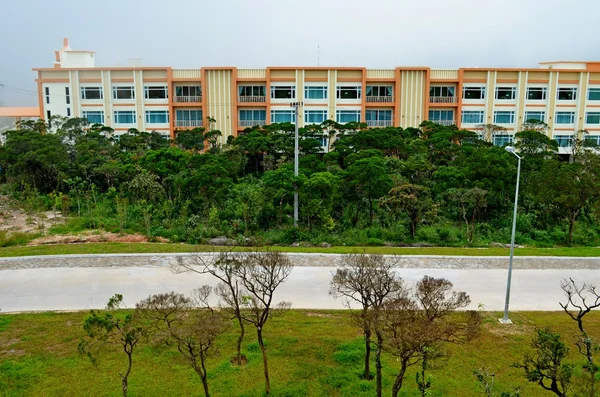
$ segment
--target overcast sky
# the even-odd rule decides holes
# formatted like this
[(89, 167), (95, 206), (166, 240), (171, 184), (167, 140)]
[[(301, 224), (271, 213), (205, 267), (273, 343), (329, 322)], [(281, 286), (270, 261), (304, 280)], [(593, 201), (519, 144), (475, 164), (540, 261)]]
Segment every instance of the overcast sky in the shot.
[(264, 67), (269, 66), (317, 66), (320, 45), (320, 66), (364, 66), (374, 68), (392, 68), (396, 66), (429, 66), (434, 68), (481, 67), (536, 67), (538, 62), (553, 60), (600, 60), (600, 41), (598, 35), (600, 0), (301, 0), (100, 0), (2, 0), (0, 8), (0, 83), (26, 91), (20, 93), (0, 86), (0, 106), (36, 106), (37, 102), (34, 67), (52, 67), (54, 51), (61, 48), (63, 37), (69, 37), (72, 49), (96, 51), (96, 66), (125, 66), (130, 58), (143, 58), (143, 65), (188, 68), (208, 66)]

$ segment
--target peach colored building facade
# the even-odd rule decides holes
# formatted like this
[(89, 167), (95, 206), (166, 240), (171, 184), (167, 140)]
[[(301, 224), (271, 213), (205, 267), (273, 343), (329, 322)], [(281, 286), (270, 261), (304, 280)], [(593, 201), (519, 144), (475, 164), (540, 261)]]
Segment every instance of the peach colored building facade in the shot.
[(234, 67), (202, 67), (195, 69), (177, 69), (169, 67), (95, 67), (93, 51), (72, 51), (66, 38), (63, 47), (57, 52), (54, 67), (33, 69), (37, 74), (40, 117), (45, 119), (56, 114), (69, 117), (86, 117), (91, 122), (100, 122), (113, 128), (117, 134), (132, 128), (159, 132), (174, 138), (177, 130), (206, 126), (209, 118), (214, 120), (212, 127), (221, 130), (223, 142), (249, 126), (287, 121), (296, 122), (290, 102), (303, 102), (297, 122), (302, 126), (330, 119), (340, 122), (359, 121), (374, 127), (398, 126), (415, 127), (426, 120), (476, 131), (484, 124), (496, 124), (506, 129), (495, 138), (498, 144), (510, 142), (525, 120), (535, 119), (548, 123), (550, 136), (558, 140), (561, 145), (569, 138), (585, 129), (590, 139), (600, 139), (600, 62), (576, 62), (564, 61), (541, 63), (539, 68), (480, 68), (434, 69), (427, 67), (398, 67), (394, 69), (367, 69), (363, 67), (269, 67), (262, 69), (241, 69)]

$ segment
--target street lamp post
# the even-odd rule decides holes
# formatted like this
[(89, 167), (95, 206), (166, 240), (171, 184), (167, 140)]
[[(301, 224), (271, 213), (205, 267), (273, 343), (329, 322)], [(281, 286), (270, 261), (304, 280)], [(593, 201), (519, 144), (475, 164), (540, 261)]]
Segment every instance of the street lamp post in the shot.
[(519, 190), (519, 186), (521, 162), (522, 157), (517, 154), (514, 146), (508, 146), (504, 148), (509, 152), (516, 156), (518, 159), (517, 178), (514, 205), (512, 228), (508, 274), (507, 283), (505, 302), (504, 315), (499, 321), (503, 324), (512, 324), (512, 322), (508, 316), (510, 296), (511, 283), (513, 262), (516, 227), (517, 210)]
[[(302, 106), (302, 102), (291, 102), (290, 107), (295, 107), (295, 121), (294, 152), (294, 175), (297, 180), (299, 172), (299, 134), (298, 130), (299, 116), (299, 107)], [(298, 226), (299, 207), (299, 203), (298, 190), (297, 182), (295, 180), (294, 185), (294, 227)]]

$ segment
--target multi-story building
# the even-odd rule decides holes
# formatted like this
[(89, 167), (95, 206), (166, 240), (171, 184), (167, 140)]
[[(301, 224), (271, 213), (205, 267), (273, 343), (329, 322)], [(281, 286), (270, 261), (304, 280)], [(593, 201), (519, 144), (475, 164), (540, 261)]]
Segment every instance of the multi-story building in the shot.
[[(583, 130), (588, 130), (588, 139), (600, 140), (600, 62), (579, 62), (565, 61), (541, 63), (539, 68), (480, 68), (434, 69), (427, 67), (398, 67), (394, 69), (367, 69), (363, 67), (269, 67), (262, 69), (239, 69), (235, 67), (202, 67), (195, 69), (177, 69), (169, 67), (95, 67), (93, 51), (72, 51), (66, 38), (63, 48), (56, 52), (56, 61), (52, 68), (36, 68), (39, 100), (40, 117), (45, 118), (55, 115), (87, 118), (90, 123), (102, 123), (113, 128), (117, 134), (132, 128), (157, 132), (174, 137), (177, 130), (206, 126), (208, 118), (215, 119), (214, 127), (223, 132), (222, 141), (250, 126), (281, 122), (298, 122), (300, 126), (331, 119), (341, 123), (360, 121), (372, 127), (400, 126), (415, 127), (426, 120), (476, 131), (484, 124), (495, 124), (506, 129), (494, 137), (496, 144), (509, 143), (525, 121), (533, 119), (545, 122), (549, 127), (548, 134), (564, 146), (569, 144), (569, 138)], [(303, 102), (298, 121), (290, 102)]]

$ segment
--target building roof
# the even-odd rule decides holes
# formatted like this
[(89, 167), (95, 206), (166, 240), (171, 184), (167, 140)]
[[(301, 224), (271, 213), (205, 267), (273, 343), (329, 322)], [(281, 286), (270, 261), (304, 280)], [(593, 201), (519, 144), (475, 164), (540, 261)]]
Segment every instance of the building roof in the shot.
[(39, 107), (0, 107), (0, 117), (40, 117), (40, 111)]

